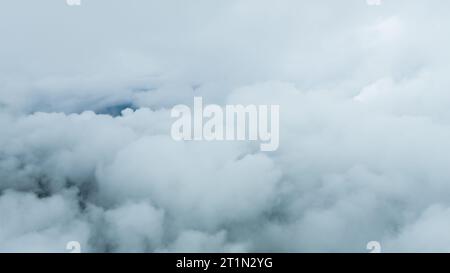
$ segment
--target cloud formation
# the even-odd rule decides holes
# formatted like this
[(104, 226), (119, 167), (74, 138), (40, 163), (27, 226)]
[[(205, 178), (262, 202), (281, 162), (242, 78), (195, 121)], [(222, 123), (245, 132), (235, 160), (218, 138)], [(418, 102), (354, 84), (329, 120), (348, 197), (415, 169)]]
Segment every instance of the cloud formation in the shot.
[[(266, 251), (333, 252), (346, 251), (365, 252), (366, 242), (379, 240), (384, 251), (450, 251), (449, 227), (450, 159), (449, 62), (448, 3), (440, 1), (385, 1), (379, 6), (369, 6), (364, 0), (338, 1), (258, 0), (236, 1), (83, 1), (81, 7), (69, 7), (62, 1), (17, 1), (0, 3), (0, 129), (0, 252), (64, 252), (67, 241), (79, 241), (85, 252), (227, 252)], [(191, 104), (194, 96), (202, 96), (207, 104), (280, 104), (280, 148), (275, 152), (264, 154), (254, 142), (176, 142), (170, 136), (170, 108), (178, 103)]]

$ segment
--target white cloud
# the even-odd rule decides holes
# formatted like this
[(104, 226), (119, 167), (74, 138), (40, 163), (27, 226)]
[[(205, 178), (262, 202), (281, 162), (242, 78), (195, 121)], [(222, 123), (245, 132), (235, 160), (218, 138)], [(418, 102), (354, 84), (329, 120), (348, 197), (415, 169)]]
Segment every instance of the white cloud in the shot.
[[(448, 25), (447, 4), (440, 1), (386, 1), (380, 6), (368, 6), (365, 1), (241, 1), (138, 1), (132, 4), (121, 1), (86, 1), (76, 9), (48, 0), (24, 4), (19, 1), (0, 3), (0, 60), (0, 215), (5, 221), (0, 222), (0, 251), (65, 251), (65, 242), (79, 240), (84, 251), (365, 251), (366, 242), (378, 240), (387, 251), (448, 251), (448, 201), (450, 173), (447, 166), (450, 134), (448, 63), (450, 42), (444, 26)], [(256, 144), (244, 142), (175, 142), (170, 137), (170, 107), (178, 103), (190, 104), (194, 96), (204, 96), (205, 103), (280, 104), (280, 149), (273, 153), (260, 153)]]

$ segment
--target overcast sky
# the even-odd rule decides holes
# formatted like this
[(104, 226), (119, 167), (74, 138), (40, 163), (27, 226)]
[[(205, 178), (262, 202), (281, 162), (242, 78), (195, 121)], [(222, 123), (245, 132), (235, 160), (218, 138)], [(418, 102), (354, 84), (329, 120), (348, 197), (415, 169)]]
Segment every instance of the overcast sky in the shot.
[[(64, 0), (0, 0), (0, 251), (64, 252), (67, 241), (79, 241), (85, 252), (152, 252), (231, 251), (366, 252), (367, 241), (379, 241), (384, 251), (450, 251), (450, 52), (450, 2), (441, 0), (384, 0), (380, 6), (368, 5), (365, 0), (191, 0), (82, 0), (81, 6), (68, 6)], [(170, 135), (170, 108), (178, 103), (192, 104), (194, 96), (203, 96), (205, 103), (230, 104), (280, 104), (280, 148), (275, 152), (261, 152), (254, 142), (175, 142)]]

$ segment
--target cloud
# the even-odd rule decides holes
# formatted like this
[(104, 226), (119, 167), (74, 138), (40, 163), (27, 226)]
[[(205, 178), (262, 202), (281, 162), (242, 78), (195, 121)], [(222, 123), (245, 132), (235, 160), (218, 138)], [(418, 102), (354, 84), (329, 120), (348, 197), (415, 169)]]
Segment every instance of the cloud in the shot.
[[(383, 251), (448, 251), (448, 201), (450, 173), (448, 169), (450, 128), (448, 105), (448, 48), (450, 41), (445, 33), (448, 4), (437, 1), (384, 1), (381, 6), (368, 6), (364, 0), (344, 3), (328, 1), (230, 1), (215, 3), (208, 1), (140, 1), (133, 3), (88, 0), (75, 9), (54, 1), (41, 1), (24, 5), (21, 1), (2, 3), (0, 10), (0, 33), (3, 37), (0, 54), (0, 214), (0, 251), (66, 252), (66, 242), (79, 241), (85, 252), (201, 252), (292, 251), (309, 252), (366, 251), (366, 242), (381, 241)], [(170, 138), (170, 108), (177, 104), (192, 104), (193, 96), (202, 96), (206, 104), (280, 104), (280, 147), (276, 152), (262, 153), (254, 142), (176, 142)]]
[(105, 222), (107, 235), (105, 239), (107, 245), (111, 245), (110, 247), (118, 251), (125, 252), (129, 251), (136, 252), (141, 252), (148, 251), (160, 244), (163, 234), (163, 230), (164, 212), (156, 209), (144, 202), (133, 204), (125, 204), (116, 209), (109, 210), (105, 214)]
[(227, 243), (226, 232), (224, 231), (219, 231), (218, 233), (210, 235), (197, 231), (187, 230), (182, 232), (174, 242), (170, 246), (166, 251), (180, 253), (189, 253), (196, 252), (203, 253), (208, 252), (215, 253), (219, 250), (223, 252), (228, 252), (232, 253), (237, 252), (242, 252), (245, 248), (244, 244), (231, 244)]
[(0, 213), (2, 216), (2, 221), (0, 224), (0, 252), (64, 252), (67, 243), (72, 240), (76, 239), (86, 248), (85, 251), (89, 251), (88, 244), (90, 233), (90, 225), (85, 221), (77, 206), (77, 198), (73, 196), (75, 192), (67, 192), (46, 198), (39, 198), (30, 193), (21, 193), (12, 191), (8, 191), (3, 193), (0, 199)]

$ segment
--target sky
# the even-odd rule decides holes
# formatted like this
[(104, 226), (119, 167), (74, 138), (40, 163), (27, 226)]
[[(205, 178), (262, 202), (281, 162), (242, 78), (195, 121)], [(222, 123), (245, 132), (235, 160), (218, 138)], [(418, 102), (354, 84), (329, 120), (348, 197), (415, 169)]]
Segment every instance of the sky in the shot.
[[(379, 241), (384, 252), (450, 252), (450, 128), (450, 52), (450, 2), (441, 0), (385, 0), (379, 5), (370, 5), (364, 0), (191, 0), (81, 0), (81, 6), (68, 6), (64, 0), (0, 0), (0, 252), (66, 252), (67, 241), (78, 241), (83, 252), (368, 252), (365, 245), (370, 241)], [(262, 152), (254, 142), (240, 141), (205, 142), (195, 141), (176, 142), (171, 137), (171, 108), (178, 104), (191, 104), (196, 96), (211, 104), (280, 105), (280, 146), (276, 152)]]

